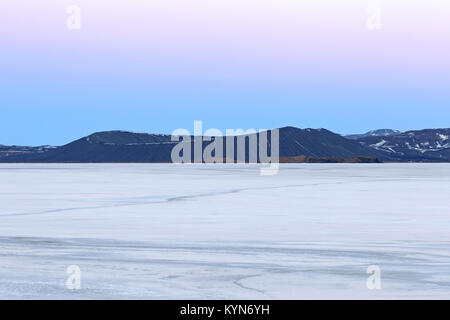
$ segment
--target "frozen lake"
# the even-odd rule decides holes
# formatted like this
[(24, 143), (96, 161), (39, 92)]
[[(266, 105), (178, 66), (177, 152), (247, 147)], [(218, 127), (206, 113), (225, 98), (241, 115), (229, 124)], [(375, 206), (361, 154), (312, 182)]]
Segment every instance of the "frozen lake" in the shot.
[[(142, 299), (336, 299), (425, 298), (450, 299), (450, 164), (314, 164), (282, 165), (278, 174), (273, 176), (261, 176), (257, 165), (61, 164), (0, 164), (0, 298), (79, 299), (102, 299), (119, 298)], [(66, 268), (71, 265), (79, 266), (81, 273), (81, 290), (66, 289)], [(369, 290), (366, 285), (367, 267), (377, 265), (381, 271), (381, 290)]]

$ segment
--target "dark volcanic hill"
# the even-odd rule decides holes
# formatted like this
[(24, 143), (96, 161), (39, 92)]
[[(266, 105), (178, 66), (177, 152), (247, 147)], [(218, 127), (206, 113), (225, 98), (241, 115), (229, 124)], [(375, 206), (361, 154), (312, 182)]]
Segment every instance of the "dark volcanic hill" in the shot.
[(177, 142), (171, 142), (171, 135), (165, 135), (136, 133), (121, 131), (110, 131), (106, 132), (99, 132), (77, 140), (43, 154), (40, 154), (33, 157), (28, 157), (27, 161), (40, 162), (72, 162), (81, 163), (90, 162), (94, 163), (101, 162), (169, 162), (172, 148)]
[[(100, 162), (171, 162), (171, 150), (178, 142), (171, 142), (171, 135), (165, 135), (125, 132), (124, 131), (110, 131), (96, 133), (72, 142), (66, 145), (42, 152), (23, 154), (0, 156), (0, 162), (73, 162), (77, 163)], [(292, 127), (285, 127), (280, 129), (280, 157), (285, 158), (299, 156), (318, 158), (336, 157), (345, 159), (360, 156), (376, 156), (383, 160), (392, 160), (387, 153), (363, 146), (358, 142), (350, 140), (325, 129), (300, 129)], [(248, 152), (246, 148), (246, 159), (248, 160)], [(204, 142), (204, 147), (211, 142)], [(246, 135), (247, 140), (252, 135)], [(227, 157), (225, 150), (223, 157)]]
[(376, 156), (384, 159), (388, 158), (383, 152), (379, 152), (363, 146), (356, 142), (345, 138), (340, 135), (325, 129), (300, 129), (293, 127), (280, 128), (280, 158), (304, 155), (303, 156), (318, 158), (334, 157), (343, 158), (350, 158), (358, 156)]

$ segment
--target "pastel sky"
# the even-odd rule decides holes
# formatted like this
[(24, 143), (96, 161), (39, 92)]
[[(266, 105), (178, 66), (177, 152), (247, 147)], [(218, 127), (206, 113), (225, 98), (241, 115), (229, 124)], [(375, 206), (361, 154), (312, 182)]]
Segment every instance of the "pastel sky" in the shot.
[[(271, 128), (289, 125), (301, 127), (326, 128), (339, 133), (356, 133), (378, 128), (410, 129), (450, 127), (450, 0), (391, 0), (387, 1), (345, 0), (72, 0), (1, 0), (0, 5), (0, 144), (37, 145), (45, 144), (60, 145), (97, 131), (118, 129), (141, 132), (170, 133), (177, 128), (193, 129), (193, 120), (203, 120), (205, 128), (256, 128)], [(66, 11), (71, 4), (81, 8), (81, 30), (69, 30), (66, 24), (69, 15)], [(380, 7), (381, 30), (367, 28), (369, 6)]]

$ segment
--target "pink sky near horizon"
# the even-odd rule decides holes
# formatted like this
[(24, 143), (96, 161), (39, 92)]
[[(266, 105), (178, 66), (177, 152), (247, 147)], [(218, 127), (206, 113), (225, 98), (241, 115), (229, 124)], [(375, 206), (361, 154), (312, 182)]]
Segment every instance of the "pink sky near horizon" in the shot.
[[(133, 59), (137, 62), (151, 65), (175, 63), (180, 70), (189, 69), (191, 64), (219, 65), (229, 69), (229, 63), (247, 66), (254, 70), (262, 65), (273, 66), (282, 73), (290, 70), (301, 71), (313, 66), (332, 71), (372, 70), (376, 73), (379, 68), (397, 70), (404, 72), (450, 72), (450, 39), (450, 1), (353, 1), (346, 0), (342, 1), (246, 0), (169, 0), (145, 1), (141, 0), (115, 1), (98, 0), (58, 1), (44, 0), (30, 1), (4, 0), (0, 6), (0, 20), (5, 27), (0, 28), (3, 55), (12, 61), (24, 51), (33, 51), (33, 56), (37, 61), (46, 55), (54, 57), (56, 61), (48, 61), (50, 67), (53, 62), (66, 59), (68, 52), (75, 52), (81, 57), (89, 57), (92, 65), (102, 65), (102, 59), (113, 51), (118, 62)], [(67, 16), (65, 10), (68, 4), (78, 5), (82, 11), (82, 29), (78, 32), (68, 31), (65, 24)], [(368, 30), (366, 26), (368, 5), (378, 5), (381, 9), (381, 31)], [(139, 71), (139, 64), (125, 63), (126, 69)], [(21, 62), (33, 67), (33, 57)]]

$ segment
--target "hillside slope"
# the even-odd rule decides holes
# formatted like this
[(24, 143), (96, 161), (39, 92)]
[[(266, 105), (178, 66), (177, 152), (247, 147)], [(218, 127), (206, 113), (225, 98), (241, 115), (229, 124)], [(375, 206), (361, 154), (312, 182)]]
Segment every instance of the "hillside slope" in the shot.
[[(171, 150), (178, 142), (172, 142), (170, 135), (135, 133), (123, 131), (109, 131), (95, 133), (62, 146), (44, 152), (9, 156), (0, 158), (1, 162), (127, 162), (171, 162)], [(385, 152), (366, 147), (358, 142), (347, 139), (326, 129), (302, 129), (291, 127), (284, 127), (279, 130), (280, 142), (280, 157), (287, 157), (304, 156), (316, 158), (336, 157), (341, 158), (350, 158), (360, 156), (374, 156), (384, 160), (390, 160), (389, 154)], [(251, 135), (246, 135), (246, 160), (249, 160), (248, 147)], [(235, 146), (235, 160), (236, 152), (237, 138), (234, 136)], [(203, 142), (204, 149), (210, 142)], [(224, 157), (227, 157), (226, 151), (224, 146)]]

